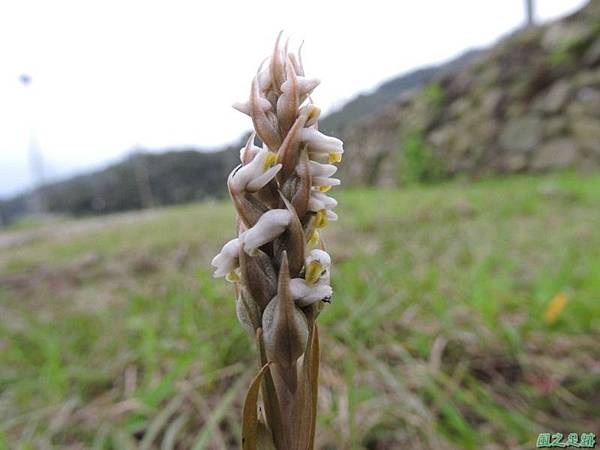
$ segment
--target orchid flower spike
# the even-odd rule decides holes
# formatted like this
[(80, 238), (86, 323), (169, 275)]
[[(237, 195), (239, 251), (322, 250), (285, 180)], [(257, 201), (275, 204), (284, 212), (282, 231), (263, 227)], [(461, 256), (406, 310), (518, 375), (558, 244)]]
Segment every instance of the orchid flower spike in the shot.
[[(257, 395), (247, 396), (241, 434), (247, 439), (243, 448), (257, 448), (256, 429), (263, 430), (264, 448), (290, 449), (314, 447), (316, 415), (316, 385), (318, 377), (311, 376), (318, 371), (318, 337), (316, 321), (325, 303), (329, 303), (333, 293), (331, 286), (331, 256), (325, 251), (319, 230), (338, 217), (333, 211), (338, 203), (328, 192), (341, 181), (333, 177), (344, 151), (342, 141), (317, 131), (320, 110), (312, 101), (313, 91), (319, 86), (319, 80), (306, 75), (300, 54), (288, 50), (289, 43), (280, 33), (272, 52), (260, 65), (250, 85), (249, 99), (233, 106), (251, 118), (254, 131), (240, 152), (240, 165), (233, 169), (227, 180), (228, 189), (238, 217), (236, 238), (227, 242), (211, 262), (215, 277), (224, 276), (235, 285), (235, 311), (241, 326), (250, 333), (257, 344), (262, 376), (257, 378), (265, 414), (258, 413)], [(263, 147), (255, 146), (257, 136)]]

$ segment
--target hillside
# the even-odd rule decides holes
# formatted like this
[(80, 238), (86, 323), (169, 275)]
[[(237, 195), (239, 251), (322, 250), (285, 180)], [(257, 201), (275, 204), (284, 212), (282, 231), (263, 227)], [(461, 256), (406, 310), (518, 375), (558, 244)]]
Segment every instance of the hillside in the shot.
[(221, 196), (225, 194), (227, 177), (232, 168), (239, 163), (239, 153), (240, 143), (219, 151), (175, 150), (157, 154), (140, 152), (132, 155), (126, 159), (103, 169), (46, 185), (41, 193), (42, 199), (36, 198), (35, 193), (29, 192), (5, 201), (0, 201), (0, 223), (9, 223), (26, 213), (36, 200), (41, 202), (47, 212), (77, 215), (97, 214), (138, 209), (145, 207), (175, 204)]
[(394, 185), (406, 179), (432, 179), (460, 173), (479, 174), (553, 170), (568, 168), (592, 169), (600, 165), (600, 0), (592, 0), (584, 9), (569, 17), (545, 26), (526, 28), (508, 37), (455, 72), (436, 76), (419, 91), (401, 98), (363, 119), (342, 129), (340, 134), (345, 143), (346, 155), (341, 175), (347, 183)]
[(453, 73), (460, 69), (473, 60), (480, 54), (481, 50), (471, 50), (444, 64), (422, 68), (396, 77), (380, 85), (374, 92), (361, 94), (344, 104), (340, 109), (325, 116), (319, 123), (321, 129), (328, 134), (336, 135), (345, 128), (351, 127), (361, 120), (381, 110), (397, 101), (403, 96), (420, 89), (434, 78)]

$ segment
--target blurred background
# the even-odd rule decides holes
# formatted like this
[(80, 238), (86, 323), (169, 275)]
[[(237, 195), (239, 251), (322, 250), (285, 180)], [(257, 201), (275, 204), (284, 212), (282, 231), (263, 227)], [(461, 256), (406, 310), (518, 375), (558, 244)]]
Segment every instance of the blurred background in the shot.
[(321, 316), (323, 358), (318, 449), (534, 448), (538, 432), (585, 433), (600, 431), (600, 159), (600, 0), (430, 1), (417, 2), (305, 2), (293, 6), (274, 1), (204, 4), (197, 2), (4, 2), (0, 11), (0, 449), (238, 449), (240, 400), (256, 365), (251, 342), (236, 322), (231, 285), (211, 278), (210, 259), (233, 234), (235, 212), (226, 199), (226, 179), (252, 126), (249, 119), (229, 106), (248, 97), (250, 81), (282, 28), (291, 35), (293, 47), (302, 44), (306, 74), (323, 80), (313, 97), (322, 110), (320, 129), (345, 141), (345, 154), (338, 173), (344, 187), (335, 191), (340, 219), (324, 232), (334, 263), (334, 300)]

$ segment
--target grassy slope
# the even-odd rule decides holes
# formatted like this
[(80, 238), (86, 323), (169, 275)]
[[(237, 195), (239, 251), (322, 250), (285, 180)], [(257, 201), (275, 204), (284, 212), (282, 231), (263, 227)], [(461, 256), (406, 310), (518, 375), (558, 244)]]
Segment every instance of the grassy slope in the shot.
[[(334, 301), (321, 316), (323, 360), (319, 436), (319, 448), (533, 448), (538, 431), (597, 432), (600, 426), (600, 176), (563, 175), (522, 177), (464, 185), (459, 182), (403, 191), (357, 190), (338, 193), (340, 221), (324, 232), (334, 259)], [(39, 229), (19, 231), (26, 242), (0, 250), (0, 447), (15, 448), (180, 448), (237, 448), (239, 402), (254, 367), (254, 353), (249, 339), (236, 324), (231, 285), (210, 277), (208, 260), (232, 234), (233, 215), (229, 204), (196, 205), (97, 219), (60, 223), (60, 230)], [(549, 302), (560, 291), (569, 297), (567, 305), (557, 322), (549, 325), (542, 318)]]

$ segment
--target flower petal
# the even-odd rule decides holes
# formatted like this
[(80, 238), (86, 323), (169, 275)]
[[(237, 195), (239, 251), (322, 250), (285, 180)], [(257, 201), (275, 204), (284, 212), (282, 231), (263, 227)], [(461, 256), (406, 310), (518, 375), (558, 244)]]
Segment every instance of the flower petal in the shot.
[(283, 233), (290, 223), (291, 219), (291, 214), (288, 210), (282, 209), (275, 209), (266, 212), (262, 215), (254, 226), (241, 234), (239, 238), (242, 243), (244, 251), (250, 255), (258, 248), (267, 243), (272, 241)]
[[(309, 167), (311, 176), (316, 177), (329, 177), (333, 175), (337, 170), (337, 166), (330, 164), (322, 164), (318, 162), (310, 160)], [(315, 184), (317, 183), (312, 183)]]
[(304, 128), (299, 133), (300, 140), (308, 144), (310, 152), (323, 153), (343, 153), (343, 144), (341, 140), (334, 137), (327, 136), (314, 128)]
[(311, 191), (311, 196), (309, 200), (309, 210), (315, 212), (321, 209), (334, 209), (337, 205), (337, 201), (333, 198), (328, 196), (324, 193), (317, 191)]
[(239, 259), (240, 242), (238, 237), (227, 242), (223, 247), (220, 253), (215, 256), (212, 260), (211, 263), (216, 269), (213, 275), (215, 277), (225, 276), (236, 269), (239, 265)]
[(304, 279), (298, 278), (290, 280), (290, 292), (295, 301), (296, 305), (300, 307), (306, 307), (316, 302), (329, 299), (332, 295), (332, 287), (325, 283), (319, 283), (311, 285), (307, 283)]

